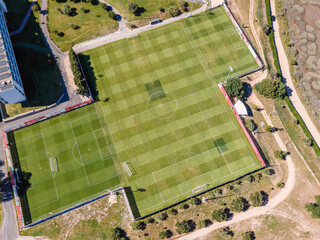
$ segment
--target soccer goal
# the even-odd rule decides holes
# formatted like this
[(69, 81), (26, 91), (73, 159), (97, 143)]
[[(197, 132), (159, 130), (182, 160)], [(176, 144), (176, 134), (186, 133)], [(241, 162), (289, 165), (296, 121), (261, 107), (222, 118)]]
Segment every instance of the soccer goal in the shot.
[(207, 184), (206, 184), (199, 186), (193, 189), (192, 188), (192, 193), (195, 194), (200, 192), (206, 190), (207, 186)]
[(126, 172), (128, 176), (132, 176), (132, 173), (126, 162), (124, 162), (123, 165), (123, 167)]
[(50, 167), (52, 172), (57, 172), (58, 171), (58, 167), (56, 158), (50, 157), (49, 161), (50, 159)]

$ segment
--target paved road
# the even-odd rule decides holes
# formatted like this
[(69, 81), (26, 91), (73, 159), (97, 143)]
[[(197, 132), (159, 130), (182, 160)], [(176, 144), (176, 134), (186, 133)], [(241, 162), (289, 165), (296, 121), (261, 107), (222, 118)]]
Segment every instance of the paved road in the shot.
[[(182, 19), (189, 17), (191, 13), (190, 12), (188, 13), (184, 13), (177, 17), (167, 19), (155, 25), (149, 25), (145, 26), (132, 30), (130, 30), (126, 28), (119, 28), (119, 30), (113, 33), (100, 37), (77, 44), (73, 47), (74, 51), (77, 53), (83, 52), (106, 44), (112, 42), (122, 39), (127, 38), (133, 37), (142, 32), (162, 26)], [(202, 7), (192, 12), (193, 15), (198, 14), (205, 11), (207, 8), (207, 4), (204, 4)]]
[[(282, 74), (290, 100), (304, 122), (314, 139), (318, 146), (320, 146), (320, 134), (316, 126), (312, 120), (303, 104), (300, 99), (298, 95), (291, 76), (289, 63), (280, 37), (280, 29), (279, 24), (277, 18), (273, 22), (273, 28), (275, 36), (275, 43), (278, 54), (279, 61)], [(271, 0), (271, 11), (272, 15), (276, 16), (275, 0)]]

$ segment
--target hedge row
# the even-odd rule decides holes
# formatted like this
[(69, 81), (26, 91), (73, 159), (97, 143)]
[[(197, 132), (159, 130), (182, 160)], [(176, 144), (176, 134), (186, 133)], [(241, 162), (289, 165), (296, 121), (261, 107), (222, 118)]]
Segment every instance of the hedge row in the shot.
[(74, 77), (74, 82), (78, 88), (78, 94), (79, 94), (84, 96), (88, 94), (88, 92), (85, 80), (83, 76), (82, 75), (79, 63), (77, 59), (77, 57), (73, 49), (72, 48), (69, 52), (69, 55), (71, 67)]
[[(299, 122), (302, 129), (306, 136), (311, 139), (315, 142), (313, 138), (302, 119), (292, 104), (292, 103), (287, 95), (284, 100), (288, 106), (288, 107), (294, 116)], [(269, 36), (269, 40), (273, 55), (274, 63), (275, 66), (278, 73), (281, 74), (280, 66), (276, 49), (275, 44), (274, 33), (272, 30)], [(267, 20), (269, 25), (272, 26), (271, 12), (270, 7), (270, 0), (265, 0)], [(313, 144), (313, 148), (317, 156), (320, 156), (320, 152), (319, 148), (317, 144)]]

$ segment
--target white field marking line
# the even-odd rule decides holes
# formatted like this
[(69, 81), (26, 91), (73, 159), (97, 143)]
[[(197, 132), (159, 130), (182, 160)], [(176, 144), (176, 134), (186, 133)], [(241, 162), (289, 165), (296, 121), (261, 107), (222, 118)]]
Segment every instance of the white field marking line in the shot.
[(107, 62), (108, 62), (111, 69), (113, 68), (113, 67), (110, 62), (110, 60), (107, 53), (106, 54), (105, 48), (103, 48), (105, 55), (107, 58)]
[(92, 187), (101, 183), (109, 180), (117, 177), (118, 178), (120, 177), (118, 175), (114, 175), (114, 176), (107, 178), (96, 183), (90, 185), (90, 187)]
[(233, 173), (225, 157), (224, 156), (224, 155), (219, 145), (218, 147), (221, 153), (221, 155), (226, 163), (227, 166), (231, 174)]
[[(55, 176), (57, 173), (57, 172), (52, 173), (52, 170), (51, 172), (54, 178)], [(54, 159), (55, 157), (55, 156), (49, 152), (46, 153), (50, 154)], [(49, 160), (50, 165), (50, 169), (51, 171), (51, 167), (50, 158)]]
[(156, 180), (153, 174), (152, 172), (152, 174), (153, 178), (159, 192), (160, 196), (162, 200), (162, 202), (164, 202), (161, 192), (159, 188)]
[(20, 140), (14, 142), (17, 143), (23, 141), (24, 141), (31, 138), (40, 134), (42, 134), (42, 132), (38, 132), (40, 133), (37, 133), (28, 137), (24, 138)]
[(177, 162), (167, 166), (156, 171), (153, 171), (152, 174), (156, 173), (170, 167), (170, 168), (174, 165), (176, 165), (182, 163), (195, 157), (206, 153), (217, 149), (217, 147), (210, 149), (206, 151), (199, 153), (193, 156), (187, 158), (182, 161)]
[[(42, 132), (41, 131), (42, 137), (42, 139), (44, 143), (45, 147), (45, 149), (47, 156), (48, 159), (47, 159), (49, 162), (49, 158), (48, 154), (52, 155), (53, 156), (52, 154), (47, 151), (47, 148), (44, 137)], [(58, 192), (54, 178), (53, 174), (51, 170), (50, 168), (50, 170), (52, 177), (56, 192), (58, 199), (58, 200), (60, 199), (59, 196)]]
[(96, 131), (101, 130), (103, 129), (99, 129), (95, 131), (93, 131), (93, 135), (95, 136), (96, 143), (99, 149), (101, 159), (103, 162), (103, 156), (100, 148), (99, 145), (96, 134)]
[(174, 164), (176, 161), (177, 160), (181, 157), (179, 156), (183, 156), (191, 153), (193, 156), (197, 155), (197, 153), (193, 152), (184, 152), (186, 153), (182, 153), (178, 155), (178, 156), (174, 158)]
[(97, 112), (93, 112), (95, 113), (88, 114), (82, 117), (69, 121), (70, 122), (72, 123), (76, 121), (80, 120), (84, 118), (86, 118), (95, 114), (97, 115)]
[(237, 49), (234, 45), (234, 41), (230, 40), (232, 39), (230, 38), (228, 33), (224, 30), (224, 31), (228, 38), (232, 43), (233, 48), (236, 50), (246, 49), (246, 47), (244, 47), (242, 42), (241, 41), (242, 45), (241, 43), (242, 47), (238, 48)]
[(239, 70), (236, 63), (235, 63), (233, 59), (228, 52), (227, 49), (221, 40), (220, 38), (220, 41), (224, 48), (226, 52), (226, 56), (227, 54), (231, 59), (233, 63), (237, 70), (238, 73), (239, 71)]
[[(75, 141), (72, 149), (72, 154), (74, 159), (79, 165), (83, 166), (83, 164), (81, 163), (75, 158), (74, 153), (74, 148), (76, 144), (76, 143)], [(80, 153), (79, 152), (79, 154), (80, 154)]]
[[(97, 197), (101, 195), (101, 194), (106, 192), (106, 190), (102, 190), (104, 191), (99, 192), (84, 198), (76, 201), (70, 204), (66, 205), (65, 206), (58, 209), (56, 209), (52, 212), (56, 213), (60, 211), (62, 209), (68, 209), (69, 206), (72, 206), (84, 201), (85, 199), (89, 199), (89, 200), (93, 198), (94, 196), (98, 196)], [(45, 214), (44, 214), (35, 219), (34, 222), (38, 220), (43, 218), (43, 217), (48, 215), (48, 213), (47, 213)], [(120, 188), (121, 184), (119, 184), (111, 188), (115, 189), (119, 186)]]
[[(123, 163), (123, 162), (119, 153), (116, 146), (116, 142), (115, 141), (110, 127), (108, 123), (107, 116), (106, 116), (101, 102), (100, 101), (100, 106), (104, 115), (106, 124), (107, 124), (112, 140), (114, 144), (114, 148), (116, 152), (116, 153), (119, 157), (120, 162)], [(115, 163), (114, 158), (112, 158), (115, 168), (120, 180), (120, 182), (122, 182), (121, 180), (121, 176), (120, 176)], [(126, 177), (128, 184), (129, 182), (128, 178), (127, 178), (124, 173), (125, 179)], [(109, 147), (109, 144), (108, 145)], [(109, 148), (110, 150), (110, 147)]]
[[(31, 172), (31, 170), (29, 164), (28, 157), (27, 156), (20, 159), (20, 161), (21, 163), (23, 159), (26, 159), (27, 160), (27, 164), (29, 172)], [(31, 179), (32, 187), (28, 189), (30, 190), (34, 188), (34, 186), (33, 177), (31, 175)]]
[[(190, 32), (192, 34), (193, 38), (200, 36), (203, 36), (205, 34), (201, 33), (195, 35)], [(214, 33), (222, 32), (221, 31), (217, 31), (213, 30), (211, 31), (205, 31), (209, 33), (211, 34)], [(223, 28), (226, 29), (233, 28), (231, 27), (225, 27), (227, 28)], [(205, 36), (203, 37), (208, 37), (209, 35)], [(187, 27), (188, 29), (190, 28), (188, 27)], [(211, 23), (210, 25), (212, 25)], [(196, 40), (195, 38), (194, 40)]]
[(59, 199), (57, 199), (52, 201), (51, 201), (45, 204), (39, 206), (35, 208), (30, 209), (30, 213), (31, 212), (35, 210), (50, 204), (54, 202), (59, 201)]
[[(205, 88), (195, 92), (189, 94), (181, 97), (171, 101), (164, 104), (163, 104), (162, 108), (165, 105), (172, 103), (172, 102), (180, 100), (193, 95), (197, 94), (201, 92), (209, 89), (213, 87), (211, 86), (206, 88)], [(141, 112), (135, 114), (125, 118), (119, 120), (111, 123), (109, 125), (117, 124), (118, 123), (130, 118), (134, 117), (138, 115), (143, 114), (149, 111), (149, 110), (153, 110), (154, 109), (159, 108), (159, 106), (155, 107), (154, 107)]]
[[(238, 130), (232, 120), (226, 108), (219, 95), (214, 87), (214, 85), (211, 80), (206, 70), (204, 68), (202, 69), (206, 72), (208, 80), (209, 80), (215, 92), (218, 97), (221, 104), (225, 110), (226, 114), (227, 114), (229, 119), (232, 123), (235, 130), (237, 131), (238, 135), (241, 139), (243, 143), (243, 144), (246, 148), (248, 153), (252, 160), (253, 163), (254, 161), (246, 144), (245, 144), (243, 139), (239, 133)], [(207, 64), (207, 65), (211, 72), (211, 73), (215, 80), (216, 79), (212, 70), (209, 66), (204, 56), (203, 55), (201, 50), (198, 51), (201, 53), (202, 57), (205, 61)], [(203, 65), (202, 64), (192, 44), (190, 40), (189, 41), (189, 42), (192, 46), (196, 55), (197, 55), (199, 61), (201, 65)], [(186, 32), (185, 35), (187, 36)], [(195, 42), (196, 44), (198, 43), (196, 42)]]
[[(140, 210), (141, 213), (146, 211), (149, 210), (149, 209), (164, 203), (165, 202), (170, 201), (168, 200), (161, 202), (150, 207), (143, 210)], [(228, 174), (230, 175), (227, 175), (221, 178), (214, 180), (211, 182), (210, 182), (206, 184), (210, 184), (217, 181), (228, 177), (233, 174)], [(249, 168), (255, 165), (256, 164), (253, 164), (249, 166), (241, 169), (235, 172), (232, 173), (234, 174)], [(191, 190), (187, 191), (182, 194), (174, 196), (176, 197), (174, 198), (177, 198), (187, 193), (192, 192), (192, 188)], [(184, 183), (179, 183), (182, 184)], [(199, 176), (201, 176), (200, 174)], [(188, 181), (190, 181), (189, 179)]]
[[(149, 114), (155, 119), (160, 119), (158, 120), (165, 119), (170, 119), (174, 116), (177, 111), (178, 107), (178, 103), (176, 98), (169, 92), (163, 91), (159, 91), (154, 93), (150, 96), (149, 95), (148, 101), (146, 103), (146, 107)], [(171, 96), (171, 97), (175, 99), (169, 102), (173, 102), (177, 103), (175, 104), (176, 106), (174, 111), (167, 117), (157, 117), (152, 114), (149, 109), (149, 107), (148, 107), (151, 100), (151, 97), (156, 94), (163, 92), (167, 95), (167, 94)], [(161, 106), (154, 107), (156, 108), (160, 108), (164, 106), (165, 104), (164, 104)], [(169, 103), (165, 103), (167, 104)]]
[(82, 164), (83, 169), (86, 176), (87, 181), (89, 188), (90, 186), (90, 182), (88, 178), (88, 176), (85, 169), (84, 164), (81, 153), (79, 147), (78, 142), (77, 144), (77, 140), (72, 126), (72, 124), (69, 120), (70, 127), (72, 131), (75, 141), (76, 144), (78, 149), (79, 154)]

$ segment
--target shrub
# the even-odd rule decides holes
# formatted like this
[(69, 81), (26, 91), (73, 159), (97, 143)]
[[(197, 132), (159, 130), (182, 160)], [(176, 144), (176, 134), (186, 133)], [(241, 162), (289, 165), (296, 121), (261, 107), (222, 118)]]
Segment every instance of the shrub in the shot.
[(244, 198), (240, 197), (239, 197), (235, 199), (231, 202), (231, 210), (237, 212), (241, 212), (245, 209), (246, 205), (245, 204), (246, 200)]
[(234, 97), (238, 97), (236, 98), (242, 99), (244, 94), (244, 86), (242, 82), (239, 78), (235, 78), (227, 80), (227, 82), (225, 86), (225, 89), (228, 95)]
[(309, 147), (313, 146), (313, 140), (310, 138), (307, 138), (303, 139), (303, 141), (304, 142), (306, 146), (311, 146)]
[(264, 80), (254, 85), (255, 90), (259, 92), (259, 93), (267, 98), (268, 98), (277, 99), (275, 98), (283, 99), (286, 95), (286, 91), (285, 86), (283, 82), (279, 80), (275, 80), (265, 79)]
[(79, 9), (80, 11), (85, 12), (85, 9), (82, 5)]
[(290, 64), (293, 66), (297, 65), (297, 61), (296, 60), (292, 60), (291, 59)]
[(198, 198), (194, 197), (195, 198), (191, 198), (189, 201), (190, 204), (193, 205), (199, 205), (203, 202)]
[(295, 119), (294, 118), (294, 123), (297, 124), (299, 124), (299, 120)]
[(130, 2), (128, 8), (129, 10), (132, 14), (136, 14), (138, 10), (139, 7), (138, 7), (137, 3), (133, 2)]
[(219, 235), (223, 238), (233, 238), (234, 234), (234, 232), (229, 228), (231, 227), (226, 227), (219, 230)]
[(189, 205), (187, 204), (181, 204), (179, 207), (179, 209), (184, 210), (188, 209), (189, 207)]
[(250, 231), (246, 232), (242, 234), (242, 240), (251, 240), (255, 239), (255, 235), (253, 231)]
[(217, 221), (218, 222), (222, 222), (227, 220), (227, 215), (224, 209), (220, 209), (213, 211), (212, 215), (212, 219)]
[(320, 196), (315, 196), (316, 203), (312, 203), (308, 204), (305, 205), (305, 208), (307, 211), (312, 213), (312, 218), (315, 218), (320, 219)]
[(176, 7), (171, 7), (169, 10), (169, 14), (173, 17), (179, 16), (181, 14), (180, 10)]
[(285, 185), (286, 184), (282, 182), (278, 182), (276, 185), (276, 187), (280, 189), (284, 187)]
[(252, 132), (255, 130), (256, 130), (257, 126), (253, 119), (246, 119), (245, 121), (245, 125), (248, 130)]
[(70, 15), (72, 11), (71, 12), (71, 8), (70, 5), (66, 4), (64, 4), (63, 7), (62, 13), (68, 15)]
[(273, 173), (271, 169), (267, 168), (269, 169), (264, 169), (264, 173), (267, 175), (272, 175), (272, 173)]
[(32, 11), (35, 12), (36, 12), (40, 11), (40, 7), (38, 3), (36, 2), (32, 7)]
[(281, 150), (275, 150), (274, 153), (275, 157), (279, 159), (283, 160), (286, 154), (286, 152)]
[(187, 7), (189, 6), (189, 3), (185, 1), (182, 1), (180, 4), (181, 9), (185, 10), (183, 11), (188, 11)]
[(168, 217), (167, 213), (161, 213), (157, 215), (156, 218), (157, 220), (161, 221), (165, 221)]
[(197, 224), (197, 225), (199, 229), (205, 228), (207, 225), (207, 224), (206, 220), (200, 220)]
[(188, 233), (191, 229), (190, 225), (189, 225), (187, 220), (182, 220), (184, 221), (178, 222), (176, 224), (176, 231), (180, 234), (184, 233)]
[(56, 6), (56, 10), (57, 12), (62, 14), (62, 12), (61, 8), (57, 7)]
[(178, 213), (178, 211), (176, 209), (172, 208), (171, 207), (168, 211), (169, 214), (172, 215), (177, 215)]
[(265, 130), (268, 132), (272, 132), (272, 128), (273, 130), (272, 126), (268, 125), (265, 127)]
[(77, 58), (75, 53), (72, 48), (69, 52), (69, 55), (71, 67), (74, 77), (74, 82), (78, 88), (78, 93), (81, 95), (85, 95), (89, 92), (87, 92), (86, 84), (82, 75), (79, 63), (77, 60)]
[(145, 223), (142, 221), (135, 221), (131, 224), (132, 230), (136, 231), (140, 230), (144, 230), (145, 228)]
[(109, 6), (107, 4), (99, 2), (101, 3), (99, 4), (101, 7), (103, 9), (107, 11), (109, 11)]
[(161, 12), (165, 12), (165, 9), (162, 7), (160, 7), (159, 10)]
[(118, 227), (111, 229), (111, 233), (110, 234), (111, 240), (124, 240), (126, 236), (126, 234), (124, 230)]
[(152, 224), (155, 222), (155, 219), (151, 217), (151, 218), (148, 219), (147, 223)]
[(263, 203), (263, 196), (261, 192), (260, 191), (256, 191), (256, 192), (250, 194), (250, 198), (251, 202), (254, 207), (258, 207), (262, 205)]
[(171, 231), (169, 230), (165, 231), (161, 231), (159, 234), (159, 238), (162, 239), (169, 238), (173, 235)]
[(272, 29), (269, 24), (264, 24), (263, 29), (263, 31), (268, 37), (271, 32), (271, 28)]
[(114, 11), (110, 11), (108, 14), (108, 17), (114, 20), (116, 20), (116, 15)]

